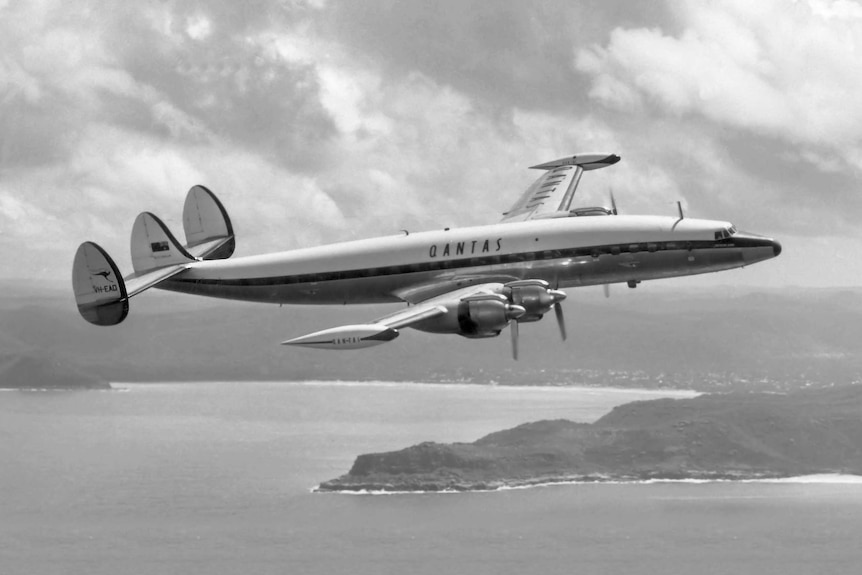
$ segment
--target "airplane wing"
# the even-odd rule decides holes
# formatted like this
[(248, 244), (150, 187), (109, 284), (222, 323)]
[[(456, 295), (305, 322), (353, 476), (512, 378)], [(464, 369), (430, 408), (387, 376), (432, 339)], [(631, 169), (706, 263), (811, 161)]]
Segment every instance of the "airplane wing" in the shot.
[(530, 169), (547, 170), (522, 195), (514, 205), (505, 213), (501, 222), (513, 222), (544, 218), (565, 217), (569, 216), (569, 209), (583, 171), (598, 169), (614, 164), (620, 160), (618, 155), (581, 154), (533, 166)]
[(365, 324), (347, 325), (326, 329), (282, 342), (282, 344), (327, 349), (358, 349), (381, 344), (395, 339), (399, 334), (399, 329), (446, 314), (450, 306), (458, 303), (465, 298), (486, 296), (506, 298), (498, 294), (504, 286), (500, 283), (486, 283), (458, 289), (442, 294)]
[(508, 326), (511, 332), (513, 358), (518, 358), (518, 322), (538, 321), (552, 309), (556, 316), (562, 339), (566, 340), (566, 332), (560, 304), (567, 296), (564, 292), (550, 288), (548, 282), (538, 279), (525, 279), (505, 283), (489, 282), (451, 290), (366, 324), (338, 326), (282, 342), (283, 344), (326, 349), (359, 349), (385, 343), (398, 337), (400, 328), (409, 327), (436, 333), (458, 333), (467, 337), (494, 337)]

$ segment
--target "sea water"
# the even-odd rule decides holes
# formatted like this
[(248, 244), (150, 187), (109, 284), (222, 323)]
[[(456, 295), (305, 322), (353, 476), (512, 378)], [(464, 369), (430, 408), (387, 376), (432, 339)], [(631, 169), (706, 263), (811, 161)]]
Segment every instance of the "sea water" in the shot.
[(0, 395), (0, 574), (286, 573), (369, 574), (392, 573), (783, 573), (859, 573), (862, 562), (862, 487), (857, 478), (826, 476), (767, 482), (575, 484), (481, 493), (376, 495), (312, 494), (314, 485), (347, 472), (357, 454), (403, 448), (421, 441), (472, 441), (485, 434), (532, 420), (562, 418), (591, 422), (619, 403), (662, 396), (688, 396), (692, 393), (610, 389), (371, 383), (196, 383), (119, 385), (120, 392), (7, 392)]

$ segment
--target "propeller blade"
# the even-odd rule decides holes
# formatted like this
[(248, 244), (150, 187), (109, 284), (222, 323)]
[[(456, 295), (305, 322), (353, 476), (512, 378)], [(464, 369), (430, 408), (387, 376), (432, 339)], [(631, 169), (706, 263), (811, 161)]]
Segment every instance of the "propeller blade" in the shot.
[(518, 359), (518, 351), (519, 329), (519, 325), (517, 320), (511, 322), (510, 323), (512, 350), (513, 359), (517, 361)]
[(609, 190), (610, 194), (610, 198), (612, 207), (612, 211), (613, 215), (618, 215), (618, 212), (617, 207), (612, 189)]
[(557, 302), (554, 306), (554, 309), (562, 340), (565, 341), (567, 337), (566, 329), (565, 324), (562, 307), (561, 303)]
[(609, 298), (610, 296), (610, 285), (608, 284), (603, 284), (603, 289), (605, 297), (605, 298)]

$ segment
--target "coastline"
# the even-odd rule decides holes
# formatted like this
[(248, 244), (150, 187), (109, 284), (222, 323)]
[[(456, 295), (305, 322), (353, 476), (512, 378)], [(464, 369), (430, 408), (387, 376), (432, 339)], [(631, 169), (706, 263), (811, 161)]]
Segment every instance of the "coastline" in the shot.
[(673, 480), (706, 481), (782, 480), (815, 474), (839, 474), (862, 475), (862, 422), (858, 418), (858, 409), (862, 408), (862, 386), (849, 386), (825, 390), (812, 390), (784, 395), (742, 393), (681, 398), (643, 399), (617, 406), (593, 423), (580, 423), (565, 419), (535, 421), (486, 435), (470, 443), (448, 443), (424, 442), (395, 451), (358, 455), (348, 473), (318, 485), (315, 491), (395, 491), (400, 492), (489, 491), (543, 484), (664, 481)]
[(634, 392), (641, 394), (660, 397), (696, 397), (707, 392), (692, 389), (670, 388), (653, 388), (610, 386), (595, 386), (583, 383), (564, 385), (552, 383), (520, 384), (513, 384), (489, 382), (457, 382), (374, 380), (349, 380), (343, 379), (323, 380), (302, 380), (257, 379), (253, 380), (207, 380), (113, 381), (111, 385), (125, 387), (142, 387), (162, 385), (278, 385), (304, 387), (366, 387), (395, 388), (410, 387), (449, 388), (458, 389), (468, 387), (498, 389), (510, 391), (522, 390), (526, 391), (540, 389), (544, 391), (558, 390), (562, 392), (573, 390), (617, 394), (628, 394)]
[(414, 490), (398, 490), (392, 484), (379, 489), (361, 488), (357, 485), (350, 488), (321, 488), (326, 482), (309, 489), (309, 493), (318, 493), (348, 495), (409, 495), (475, 493), (488, 493), (549, 487), (596, 485), (645, 485), (668, 484), (687, 484), (698, 485), (724, 483), (798, 484), (837, 485), (862, 485), (862, 475), (835, 473), (819, 473), (806, 475), (746, 477), (720, 477), (656, 478), (646, 479), (602, 477), (586, 478), (562, 478), (554, 480), (543, 479), (521, 482), (504, 482), (500, 485), (482, 488), (475, 486), (468, 488), (450, 488), (424, 491)]

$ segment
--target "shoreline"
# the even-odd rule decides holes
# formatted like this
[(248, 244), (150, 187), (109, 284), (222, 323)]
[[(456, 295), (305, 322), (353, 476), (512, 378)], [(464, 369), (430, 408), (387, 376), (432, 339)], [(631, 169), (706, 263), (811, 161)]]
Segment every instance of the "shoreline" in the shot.
[(638, 485), (681, 484), (702, 485), (722, 483), (741, 483), (820, 485), (862, 485), (862, 475), (838, 473), (814, 473), (816, 474), (789, 475), (732, 476), (732, 474), (716, 474), (712, 477), (700, 477), (666, 478), (658, 477), (643, 479), (632, 477), (609, 477), (589, 476), (571, 477), (556, 479), (543, 478), (535, 480), (517, 481), (500, 481), (500, 485), (492, 486), (480, 483), (447, 487), (440, 489), (398, 489), (399, 485), (387, 484), (375, 488), (370, 484), (359, 484), (352, 486), (326, 488), (324, 483), (309, 489), (309, 493), (318, 493), (342, 495), (410, 495), (433, 494), (488, 493), (561, 486), (606, 485)]
[(476, 382), (397, 381), (382, 380), (339, 380), (186, 380), (164, 381), (113, 381), (110, 385), (126, 387), (143, 387), (165, 385), (269, 385), (273, 384), (302, 387), (385, 387), (397, 388), (409, 386), (436, 388), (492, 388), (506, 390), (530, 390), (534, 389), (567, 391), (572, 390), (618, 393), (636, 392), (666, 397), (673, 396), (695, 397), (708, 392), (691, 389), (673, 388), (656, 388), (589, 385), (582, 383), (564, 385), (547, 383), (527, 384), (515, 384)]

